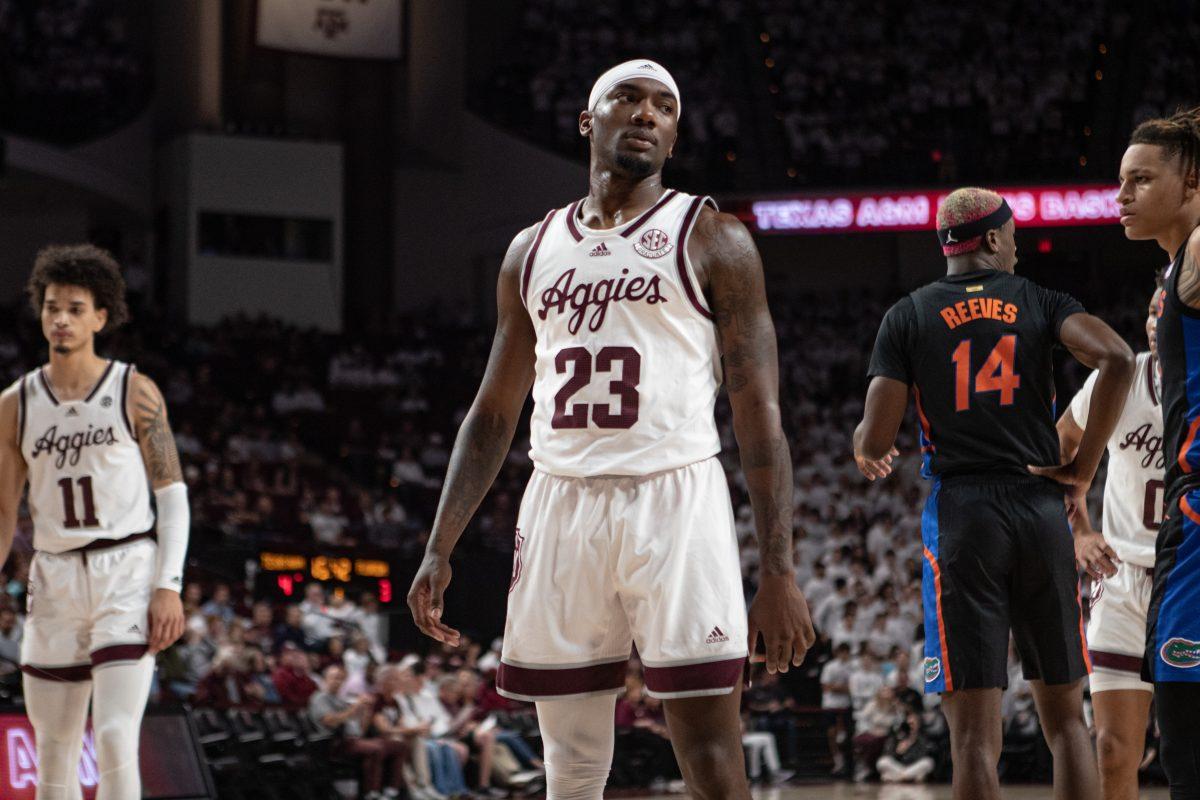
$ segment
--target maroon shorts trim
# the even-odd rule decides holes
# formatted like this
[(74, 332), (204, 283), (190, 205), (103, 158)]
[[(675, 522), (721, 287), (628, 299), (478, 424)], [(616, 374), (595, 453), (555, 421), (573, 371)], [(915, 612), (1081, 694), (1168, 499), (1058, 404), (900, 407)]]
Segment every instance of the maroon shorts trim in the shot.
[(123, 644), (109, 646), (93, 651), (90, 656), (92, 668), (115, 661), (137, 661), (148, 652), (148, 644)]
[(611, 662), (563, 669), (520, 667), (501, 662), (496, 677), (497, 689), (510, 695), (541, 698), (560, 697), (623, 689), (625, 682), (627, 658)]
[(1116, 671), (1132, 673), (1140, 675), (1143, 663), (1143, 657), (1093, 650), (1089, 650), (1093, 666), (1099, 668)]
[(746, 657), (739, 656), (730, 659), (675, 666), (653, 667), (644, 665), (644, 672), (646, 688), (652, 694), (665, 696), (689, 694), (714, 694), (733, 689), (742, 678)]
[(27, 664), (20, 667), (21, 671), (28, 675), (45, 680), (63, 682), (83, 682), (91, 679), (91, 664), (86, 664), (65, 666), (61, 667), (42, 667)]

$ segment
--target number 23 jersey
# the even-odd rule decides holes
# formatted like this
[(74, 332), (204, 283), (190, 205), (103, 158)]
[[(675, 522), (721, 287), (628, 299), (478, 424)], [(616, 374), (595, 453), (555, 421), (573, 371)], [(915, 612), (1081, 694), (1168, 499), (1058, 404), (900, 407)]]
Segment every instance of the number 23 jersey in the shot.
[(538, 227), (521, 272), (521, 293), (536, 333), (536, 367), (530, 455), (538, 470), (559, 476), (645, 475), (697, 462), (719, 453), (720, 442), (714, 418), (715, 401), (722, 377), (715, 325), (686, 253), (687, 240), (705, 203), (715, 207), (711, 199), (667, 190), (651, 208), (634, 220), (607, 230), (588, 229), (579, 220), (580, 201), (550, 212)]
[(125, 407), (134, 367), (114, 360), (85, 399), (59, 402), (41, 368), (28, 373), (17, 382), (19, 402), (19, 446), (28, 470), (30, 511), (34, 526), (34, 549), (57, 554), (89, 544), (96, 539), (116, 539), (149, 530), (154, 523), (144, 462)]
[(1044, 288), (1018, 275), (991, 270), (944, 277), (913, 292), (889, 309), (878, 334), (867, 374), (899, 380), (911, 386), (917, 404), (925, 477), (967, 474), (1005, 473), (1027, 475), (1027, 465), (1054, 465), (1061, 462), (1056, 428), (1055, 397), (1052, 356), (1063, 321), (1085, 309), (1069, 295)]

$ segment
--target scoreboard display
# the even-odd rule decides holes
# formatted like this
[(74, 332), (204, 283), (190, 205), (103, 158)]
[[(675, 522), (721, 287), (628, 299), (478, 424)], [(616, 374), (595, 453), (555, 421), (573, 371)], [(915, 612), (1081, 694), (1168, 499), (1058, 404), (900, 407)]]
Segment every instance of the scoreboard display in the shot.
[(258, 552), (255, 594), (275, 598), (284, 602), (297, 602), (302, 600), (305, 585), (314, 582), (322, 585), (331, 593), (346, 593), (355, 601), (364, 592), (374, 593), (383, 607), (390, 607), (396, 602), (392, 563), (385, 559), (364, 557), (354, 553), (327, 551), (286, 551), (275, 549)]

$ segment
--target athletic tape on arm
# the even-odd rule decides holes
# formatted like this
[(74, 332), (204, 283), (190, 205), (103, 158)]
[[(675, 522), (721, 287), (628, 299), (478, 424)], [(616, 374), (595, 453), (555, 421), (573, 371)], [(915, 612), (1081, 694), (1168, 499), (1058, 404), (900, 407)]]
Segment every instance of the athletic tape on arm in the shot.
[(182, 579), (189, 537), (190, 515), (186, 485), (181, 482), (176, 482), (155, 491), (157, 507), (157, 527), (158, 561), (154, 587), (182, 591)]

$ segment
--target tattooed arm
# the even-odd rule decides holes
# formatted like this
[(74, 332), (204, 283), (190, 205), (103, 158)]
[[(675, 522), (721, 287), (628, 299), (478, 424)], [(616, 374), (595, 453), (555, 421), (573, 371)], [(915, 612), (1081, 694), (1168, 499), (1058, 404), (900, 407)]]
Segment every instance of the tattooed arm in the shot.
[(165, 399), (154, 381), (139, 372), (133, 372), (127, 406), (127, 412), (134, 425), (149, 480), (155, 491), (183, 480), (181, 467), (174, 438), (168, 420)]
[(11, 549), (18, 518), (18, 511), (27, 475), (27, 467), (19, 448), (18, 391), (15, 387), (0, 393), (0, 569), (5, 565)]
[(1177, 280), (1177, 290), (1180, 300), (1189, 307), (1195, 309), (1200, 309), (1200, 228), (1193, 231), (1189, 238), (1180, 268), (1180, 273)]
[(507, 454), (534, 377), (536, 336), (529, 315), (522, 302), (520, 285), (523, 263), (537, 226), (530, 226), (513, 240), (503, 261), (497, 285), (498, 320), (492, 347), (482, 383), (457, 436), (424, 559), (407, 597), (416, 625), (426, 634), (442, 642), (457, 644), (460, 633), (441, 622), (444, 592), (451, 579), (450, 554), (466, 526), (493, 483)]
[(778, 393), (778, 356), (774, 325), (767, 304), (761, 260), (749, 232), (737, 218), (704, 207), (688, 246), (714, 315), (741, 462), (754, 513), (760, 550), (760, 587), (750, 610), (748, 647), (753, 655), (759, 631), (763, 634), (769, 671), (787, 671), (789, 662), (798, 666), (815, 638), (804, 597), (795, 584), (792, 556), (793, 492), (792, 464), (788, 444), (782, 429)]
[(158, 547), (154, 591), (148, 611), (149, 630), (147, 640), (150, 653), (156, 653), (172, 645), (183, 634), (184, 618), (180, 595), (190, 522), (186, 491), (175, 440), (169, 424), (165, 399), (154, 381), (135, 371), (131, 377), (126, 412), (134, 424), (148, 479), (156, 495)]

